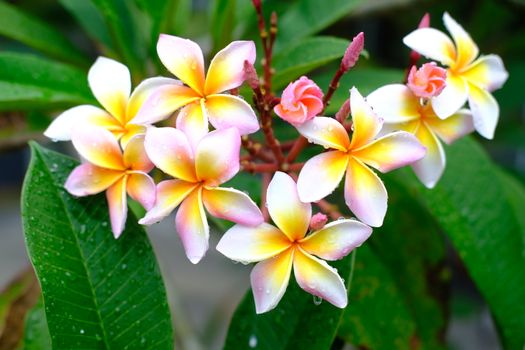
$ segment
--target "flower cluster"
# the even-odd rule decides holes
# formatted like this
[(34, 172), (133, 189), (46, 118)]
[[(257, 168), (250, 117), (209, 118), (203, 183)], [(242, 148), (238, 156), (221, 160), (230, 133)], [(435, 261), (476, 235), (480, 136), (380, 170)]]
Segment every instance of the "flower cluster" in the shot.
[[(89, 71), (88, 82), (101, 107), (85, 105), (69, 109), (56, 118), (44, 134), (54, 140), (71, 140), (83, 161), (69, 176), (64, 187), (74, 196), (86, 196), (106, 191), (113, 234), (117, 239), (125, 228), (128, 195), (148, 211), (138, 222), (148, 226), (161, 220), (177, 209), (175, 226), (189, 260), (196, 264), (206, 255), (210, 232), (207, 215), (235, 223), (220, 240), (217, 250), (232, 260), (248, 263), (258, 262), (252, 271), (251, 281), (258, 314), (276, 307), (286, 290), (292, 269), (300, 288), (341, 308), (347, 305), (347, 293), (342, 278), (324, 260), (339, 260), (363, 243), (372, 234), (372, 228), (381, 226), (387, 211), (387, 189), (374, 170), (384, 173), (410, 164), (419, 178), (428, 188), (435, 186), (445, 168), (445, 155), (439, 139), (449, 143), (474, 130), (489, 138), (493, 136), (498, 116), (497, 104), (489, 92), (502, 85), (507, 77), (500, 58), (493, 55), (478, 57), (478, 50), (469, 35), (446, 13), (443, 19), (455, 42), (433, 28), (419, 28), (403, 40), (412, 49), (445, 65), (446, 69), (433, 62), (410, 68), (406, 84), (384, 85), (364, 98), (354, 86), (350, 90), (349, 97), (335, 117), (321, 116), (342, 75), (355, 65), (364, 42), (363, 33), (359, 34), (350, 45), (326, 94), (311, 80), (304, 76), (288, 85), (279, 98), (271, 93), (271, 69), (264, 60), (265, 85), (261, 87), (253, 66), (257, 54), (252, 41), (235, 41), (216, 54), (205, 73), (204, 56), (199, 46), (191, 40), (163, 34), (159, 38), (157, 49), (160, 60), (176, 78), (155, 77), (144, 80), (132, 93), (130, 73), (124, 65), (108, 58), (99, 58)], [(241, 170), (262, 174), (263, 203), (258, 206), (245, 192), (221, 186)], [(272, 131), (272, 112), (296, 128), (301, 136), (290, 145), (279, 143)], [(326, 199), (344, 179), (344, 201), (356, 219), (344, 219)], [(320, 145), (326, 149), (303, 163), (295, 162), (296, 157), (308, 143)], [(246, 78), (254, 92), (254, 108), (237, 93)], [(248, 135), (263, 129), (266, 144), (258, 143)], [(153, 168), (163, 178), (156, 184), (149, 175)], [(265, 54), (271, 55), (272, 42), (264, 40)], [(312, 216), (312, 202), (322, 211)], [(468, 99), (470, 110), (462, 108)]]

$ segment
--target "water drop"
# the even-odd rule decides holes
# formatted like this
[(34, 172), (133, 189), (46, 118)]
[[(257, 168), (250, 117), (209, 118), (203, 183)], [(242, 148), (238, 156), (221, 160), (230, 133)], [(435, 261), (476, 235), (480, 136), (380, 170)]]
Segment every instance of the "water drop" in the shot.
[(82, 329), (80, 329), (80, 334), (84, 334), (86, 332)]
[(121, 269), (123, 270), (127, 269), (127, 264), (122, 264)]
[(249, 339), (249, 340), (248, 344), (250, 348), (255, 348), (257, 345), (257, 341), (258, 343), (257, 337), (255, 335), (251, 335)]
[(321, 304), (323, 299), (318, 296), (314, 295), (313, 298), (313, 303), (317, 306)]

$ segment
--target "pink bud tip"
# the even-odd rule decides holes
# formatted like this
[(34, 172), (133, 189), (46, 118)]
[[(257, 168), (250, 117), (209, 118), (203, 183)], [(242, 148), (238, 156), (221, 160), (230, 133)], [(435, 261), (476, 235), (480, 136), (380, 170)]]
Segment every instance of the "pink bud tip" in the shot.
[(347, 99), (340, 108), (338, 112), (336, 113), (335, 118), (341, 123), (343, 123), (351, 112), (350, 104), (350, 100), (348, 99)]
[(360, 54), (364, 47), (364, 33), (360, 32), (359, 34), (354, 37), (352, 41), (347, 48), (344, 55), (341, 63), (341, 67), (345, 72), (354, 66), (358, 59)]
[(439, 95), (446, 86), (446, 70), (440, 67), (434, 62), (422, 64), (421, 69), (417, 69), (416, 66), (412, 66), (408, 76), (408, 80), (407, 85), (417, 97), (430, 98)]
[(310, 227), (313, 231), (317, 231), (323, 228), (327, 222), (328, 218), (325, 214), (321, 213), (317, 213), (311, 217), (310, 226)]
[(430, 17), (429, 13), (425, 13), (425, 14), (422, 18), (418, 26), (419, 29), (424, 28), (428, 28), (430, 25)]
[(289, 84), (282, 93), (280, 103), (274, 107), (274, 112), (280, 117), (293, 125), (298, 126), (313, 118), (323, 110), (323, 93), (316, 83), (304, 76), (301, 77), (301, 78)]
[(257, 75), (256, 71), (253, 65), (249, 61), (245, 60), (244, 63), (244, 78), (245, 80), (252, 89), (255, 89), (259, 87), (259, 79)]

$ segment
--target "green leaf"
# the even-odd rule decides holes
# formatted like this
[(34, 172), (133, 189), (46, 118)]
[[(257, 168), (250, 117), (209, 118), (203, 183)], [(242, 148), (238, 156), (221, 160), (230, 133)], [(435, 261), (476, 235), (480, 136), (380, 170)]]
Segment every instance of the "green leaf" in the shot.
[[(343, 311), (325, 301), (318, 305), (314, 302), (313, 297), (298, 286), (292, 274), (290, 283), (283, 298), (275, 309), (267, 313), (259, 315), (256, 314), (252, 293), (250, 289), (235, 312), (229, 328), (224, 349), (245, 349), (251, 347), (262, 349), (276, 350), (283, 349), (329, 349), (335, 338), (337, 330)], [(346, 280), (347, 288), (352, 280), (353, 263), (355, 256), (355, 252), (339, 261), (329, 263), (338, 269), (340, 276)]]
[(312, 37), (293, 44), (275, 56), (273, 65), (276, 73), (273, 78), (273, 82), (274, 88), (279, 89), (298, 77), (341, 57), (342, 57), (349, 43), (348, 40), (331, 37)]
[(8, 52), (0, 52), (0, 110), (7, 110), (11, 109), (24, 110), (38, 108), (49, 109), (83, 103), (96, 103), (88, 87), (86, 73), (81, 70), (62, 63), (55, 62), (50, 60), (27, 54)]
[(9, 38), (17, 41), (51, 56), (72, 63), (83, 65), (87, 64), (87, 60), (84, 54), (80, 51), (68, 40), (59, 32), (39, 19), (18, 9), (14, 6), (2, 1), (0, 3), (0, 18), (2, 18), (2, 23), (0, 26), (0, 34)]
[(150, 47), (150, 52), (152, 56), (156, 56), (156, 44), (160, 34), (165, 32), (169, 26), (170, 19), (172, 15), (175, 3), (175, 0), (135, 0), (138, 7), (145, 13), (149, 23), (149, 32), (148, 32)]
[[(408, 188), (418, 194), (422, 202), (447, 234), (466, 266), (472, 278), (489, 305), (499, 328), (506, 348), (513, 349), (521, 348), (525, 342), (525, 268), (525, 253), (524, 234), (513, 212), (512, 204), (507, 200), (505, 187), (496, 168), (480, 146), (469, 137), (456, 142), (452, 147), (447, 148), (447, 170), (434, 190), (428, 190), (415, 182), (408, 182), (409, 173), (399, 177), (408, 184)], [(521, 203), (521, 216), (524, 212)]]
[(23, 350), (52, 350), (51, 339), (48, 328), (45, 313), (44, 303), (41, 297), (38, 302), (28, 313), (25, 320), (24, 343)]
[(213, 49), (212, 52), (216, 53), (231, 42), (234, 28), (236, 24), (235, 18), (236, 16), (237, 0), (214, 0), (212, 5), (211, 24), (211, 33), (213, 45)]
[(79, 162), (31, 143), (32, 158), (24, 184), (22, 198), (22, 213), (26, 245), (42, 288), (48, 325), (54, 348), (77, 348), (81, 344), (83, 348), (112, 349), (136, 348), (173, 349), (171, 321), (163, 284), (152, 248), (144, 231), (130, 210), (125, 231), (120, 239), (114, 239), (109, 224), (108, 208), (104, 194), (82, 198), (74, 198), (62, 188), (68, 174)]
[(525, 215), (523, 215), (523, 205), (525, 202), (525, 187), (513, 176), (511, 174), (499, 169), (499, 173), (500, 179), (505, 190), (505, 193), (513, 209), (513, 213), (521, 228), (522, 235), (525, 243)]

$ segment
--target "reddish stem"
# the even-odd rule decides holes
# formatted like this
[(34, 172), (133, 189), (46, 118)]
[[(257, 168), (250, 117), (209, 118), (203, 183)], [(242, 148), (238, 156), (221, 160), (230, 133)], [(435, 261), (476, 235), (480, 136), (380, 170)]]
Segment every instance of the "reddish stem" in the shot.
[(317, 206), (327, 215), (331, 217), (332, 220), (336, 220), (342, 217), (343, 217), (337, 206), (337, 205), (330, 203), (323, 199), (317, 202), (316, 201)]
[(271, 180), (271, 174), (265, 172), (262, 176), (261, 198), (261, 204), (260, 208), (265, 221), (269, 221), (269, 214), (268, 209), (266, 205), (267, 199), (267, 191), (269, 184)]

